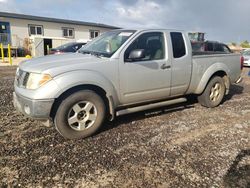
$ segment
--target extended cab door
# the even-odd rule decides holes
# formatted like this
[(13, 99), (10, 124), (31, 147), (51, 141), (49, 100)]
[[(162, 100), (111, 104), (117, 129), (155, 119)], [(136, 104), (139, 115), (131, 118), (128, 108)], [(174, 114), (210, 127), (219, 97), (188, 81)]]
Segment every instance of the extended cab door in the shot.
[(172, 52), (172, 66), (171, 87), (171, 96), (184, 95), (188, 89), (191, 80), (192, 68), (192, 51), (191, 44), (189, 39), (186, 35), (181, 32), (170, 32), (171, 44), (172, 48), (171, 52)]
[[(166, 42), (165, 32), (145, 32), (140, 34), (134, 40), (128, 44), (122, 52), (120, 58), (119, 68), (120, 82), (120, 96), (122, 104), (128, 104), (148, 101), (152, 100), (156, 100), (166, 98), (170, 95), (171, 73), (171, 62), (168, 57), (168, 46)], [(131, 52), (137, 49), (143, 49), (145, 53), (145, 57), (137, 60), (133, 60), (129, 58)]]

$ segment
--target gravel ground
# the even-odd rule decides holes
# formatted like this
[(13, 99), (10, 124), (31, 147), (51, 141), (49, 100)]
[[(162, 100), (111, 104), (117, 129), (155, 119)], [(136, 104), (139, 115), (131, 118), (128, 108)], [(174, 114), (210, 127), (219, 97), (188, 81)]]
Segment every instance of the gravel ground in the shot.
[(247, 75), (247, 69), (243, 71), (244, 81), (240, 85), (234, 86), (222, 105), (214, 109), (209, 109), (202, 107), (194, 100), (187, 103), (173, 106), (167, 108), (138, 113), (117, 118), (114, 122), (106, 123), (104, 129), (94, 136), (83, 140), (68, 141), (62, 138), (53, 127), (49, 128), (44, 127), (40, 122), (26, 118), (15, 111), (12, 105), (12, 96), (15, 67), (0, 67), (0, 179), (0, 187), (113, 187), (250, 187), (250, 79)]

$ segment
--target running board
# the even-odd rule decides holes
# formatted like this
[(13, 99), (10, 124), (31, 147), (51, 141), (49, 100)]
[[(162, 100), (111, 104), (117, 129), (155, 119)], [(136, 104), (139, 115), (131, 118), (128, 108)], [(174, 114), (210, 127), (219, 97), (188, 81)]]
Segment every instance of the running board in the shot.
[(178, 103), (186, 102), (188, 100), (185, 98), (176, 98), (178, 99), (167, 100), (169, 101), (164, 101), (156, 103), (153, 103), (141, 106), (129, 108), (121, 110), (116, 112), (116, 116), (120, 116), (123, 115), (137, 112), (151, 109), (171, 105)]

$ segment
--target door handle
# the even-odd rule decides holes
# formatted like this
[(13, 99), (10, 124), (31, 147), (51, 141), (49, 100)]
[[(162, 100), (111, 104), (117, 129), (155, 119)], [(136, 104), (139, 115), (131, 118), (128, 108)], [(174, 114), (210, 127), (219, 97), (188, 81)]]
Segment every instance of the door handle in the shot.
[(161, 67), (161, 69), (170, 69), (172, 67), (170, 65), (162, 64)]

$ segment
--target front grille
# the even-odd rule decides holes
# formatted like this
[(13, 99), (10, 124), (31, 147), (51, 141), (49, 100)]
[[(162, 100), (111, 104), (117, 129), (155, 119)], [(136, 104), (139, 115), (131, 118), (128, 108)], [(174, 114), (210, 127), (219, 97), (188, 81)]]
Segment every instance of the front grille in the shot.
[(16, 75), (16, 85), (19, 87), (25, 87), (27, 83), (29, 77), (29, 73), (24, 71), (20, 69), (19, 69)]
[(25, 86), (26, 86), (28, 81), (29, 75), (29, 74), (30, 73), (26, 72), (24, 77), (22, 85)]

